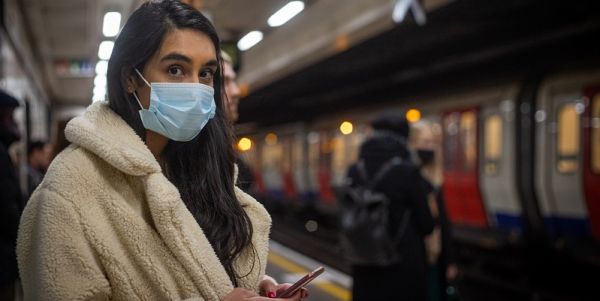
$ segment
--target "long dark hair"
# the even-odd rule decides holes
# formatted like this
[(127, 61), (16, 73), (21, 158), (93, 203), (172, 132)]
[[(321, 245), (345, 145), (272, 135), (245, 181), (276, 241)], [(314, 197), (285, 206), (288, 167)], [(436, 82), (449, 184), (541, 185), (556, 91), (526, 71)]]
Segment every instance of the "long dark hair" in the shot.
[(134, 68), (142, 71), (150, 58), (159, 48), (166, 33), (177, 29), (190, 28), (207, 35), (213, 42), (220, 67), (214, 77), (215, 100), (217, 107), (216, 116), (210, 120), (197, 137), (188, 142), (177, 142), (170, 140), (162, 152), (160, 159), (163, 170), (167, 178), (177, 187), (184, 202), (206, 235), (234, 285), (238, 286), (237, 278), (245, 276), (242, 271), (235, 271), (233, 265), (234, 259), (248, 246), (255, 252), (251, 242), (253, 229), (249, 218), (235, 196), (233, 179), (234, 167), (233, 137), (230, 123), (226, 121), (222, 99), (224, 94), (221, 76), (222, 72), (222, 61), (219, 48), (219, 39), (213, 26), (208, 19), (192, 7), (174, 0), (146, 2), (131, 15), (115, 42), (112, 55), (108, 65), (107, 79), (109, 106), (127, 122), (141, 138), (145, 140), (145, 130), (139, 116), (139, 107), (133, 95), (128, 93), (125, 87), (127, 80), (134, 72)]

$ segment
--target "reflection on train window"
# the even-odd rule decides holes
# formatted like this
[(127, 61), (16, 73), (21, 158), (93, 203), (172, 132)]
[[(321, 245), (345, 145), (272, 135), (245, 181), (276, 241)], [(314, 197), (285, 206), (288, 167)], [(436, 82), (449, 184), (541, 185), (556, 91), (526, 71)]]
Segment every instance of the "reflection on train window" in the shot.
[(476, 114), (472, 111), (462, 112), (460, 123), (460, 131), (461, 141), (464, 158), (463, 163), (463, 167), (468, 170), (472, 169), (475, 167), (477, 152), (477, 143), (476, 145), (477, 129)]
[(593, 99), (592, 103), (591, 136), (591, 167), (593, 172), (600, 175), (600, 94), (596, 94)]
[(502, 154), (502, 120), (499, 114), (494, 115), (490, 116), (485, 120), (484, 137), (484, 143), (485, 175), (494, 175), (498, 174), (499, 165)]
[(557, 137), (556, 152), (557, 156), (556, 160), (557, 168), (560, 173), (573, 173), (577, 171), (578, 167), (578, 159), (580, 143), (580, 138), (579, 134), (580, 122), (575, 103), (563, 105), (558, 111)]
[[(262, 176), (267, 193), (272, 197), (278, 198), (282, 197), (281, 190), (282, 185), (281, 181), (282, 179), (281, 175), (283, 154), (282, 144), (271, 142), (265, 137), (265, 143), (261, 149)], [(273, 135), (268, 135), (266, 135), (273, 138)]]
[(444, 147), (444, 168), (447, 170), (453, 170), (457, 168), (458, 141), (458, 125), (459, 113), (453, 113), (445, 116), (443, 120), (443, 124), (445, 136), (443, 141)]

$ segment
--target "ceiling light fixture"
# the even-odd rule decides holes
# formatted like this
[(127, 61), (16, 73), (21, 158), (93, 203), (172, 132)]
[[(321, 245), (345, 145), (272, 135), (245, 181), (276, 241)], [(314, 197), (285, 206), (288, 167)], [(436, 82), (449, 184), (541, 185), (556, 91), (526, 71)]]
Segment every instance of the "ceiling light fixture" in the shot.
[(95, 71), (97, 75), (107, 75), (108, 61), (104, 60), (99, 60), (101, 61), (98, 61), (95, 67)]
[(112, 41), (102, 41), (99, 46), (98, 57), (102, 60), (108, 60), (110, 57), (114, 46), (114, 42)]
[(270, 17), (269, 16), (268, 21), (269, 26), (273, 27), (277, 27), (283, 25), (303, 10), (305, 6), (304, 2), (300, 1), (291, 1), (284, 6), (276, 12)]
[(263, 33), (260, 31), (251, 31), (243, 37), (238, 41), (237, 46), (239, 50), (244, 51), (249, 49), (261, 41), (263, 37)]
[(107, 84), (107, 79), (106, 75), (97, 75), (94, 79), (94, 85), (97, 86), (106, 86)]
[(94, 94), (92, 98), (92, 99), (93, 102), (98, 101), (102, 101), (106, 99), (105, 95), (95, 94)]
[(108, 12), (104, 15), (103, 24), (103, 35), (106, 37), (113, 37), (117, 35), (119, 31), (121, 19), (121, 14), (118, 12)]

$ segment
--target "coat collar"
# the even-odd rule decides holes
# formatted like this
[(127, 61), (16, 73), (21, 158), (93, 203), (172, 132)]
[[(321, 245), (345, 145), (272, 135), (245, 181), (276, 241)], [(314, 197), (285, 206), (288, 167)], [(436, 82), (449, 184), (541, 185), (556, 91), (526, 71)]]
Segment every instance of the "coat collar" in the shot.
[(162, 171), (160, 166), (146, 145), (127, 123), (109, 108), (108, 102), (96, 102), (89, 106), (83, 116), (77, 117), (70, 121), (65, 128), (65, 136), (70, 142), (83, 148), (95, 154), (120, 171), (127, 174), (137, 176), (145, 175)]

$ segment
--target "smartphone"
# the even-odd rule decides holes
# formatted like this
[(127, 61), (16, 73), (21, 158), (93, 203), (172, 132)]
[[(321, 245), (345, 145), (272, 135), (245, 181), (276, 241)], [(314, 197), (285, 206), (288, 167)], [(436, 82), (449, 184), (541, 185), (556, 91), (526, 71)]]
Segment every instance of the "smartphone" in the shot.
[(303, 277), (287, 289), (276, 296), (276, 298), (288, 298), (292, 296), (299, 290), (325, 271), (323, 267), (319, 267), (314, 270)]

